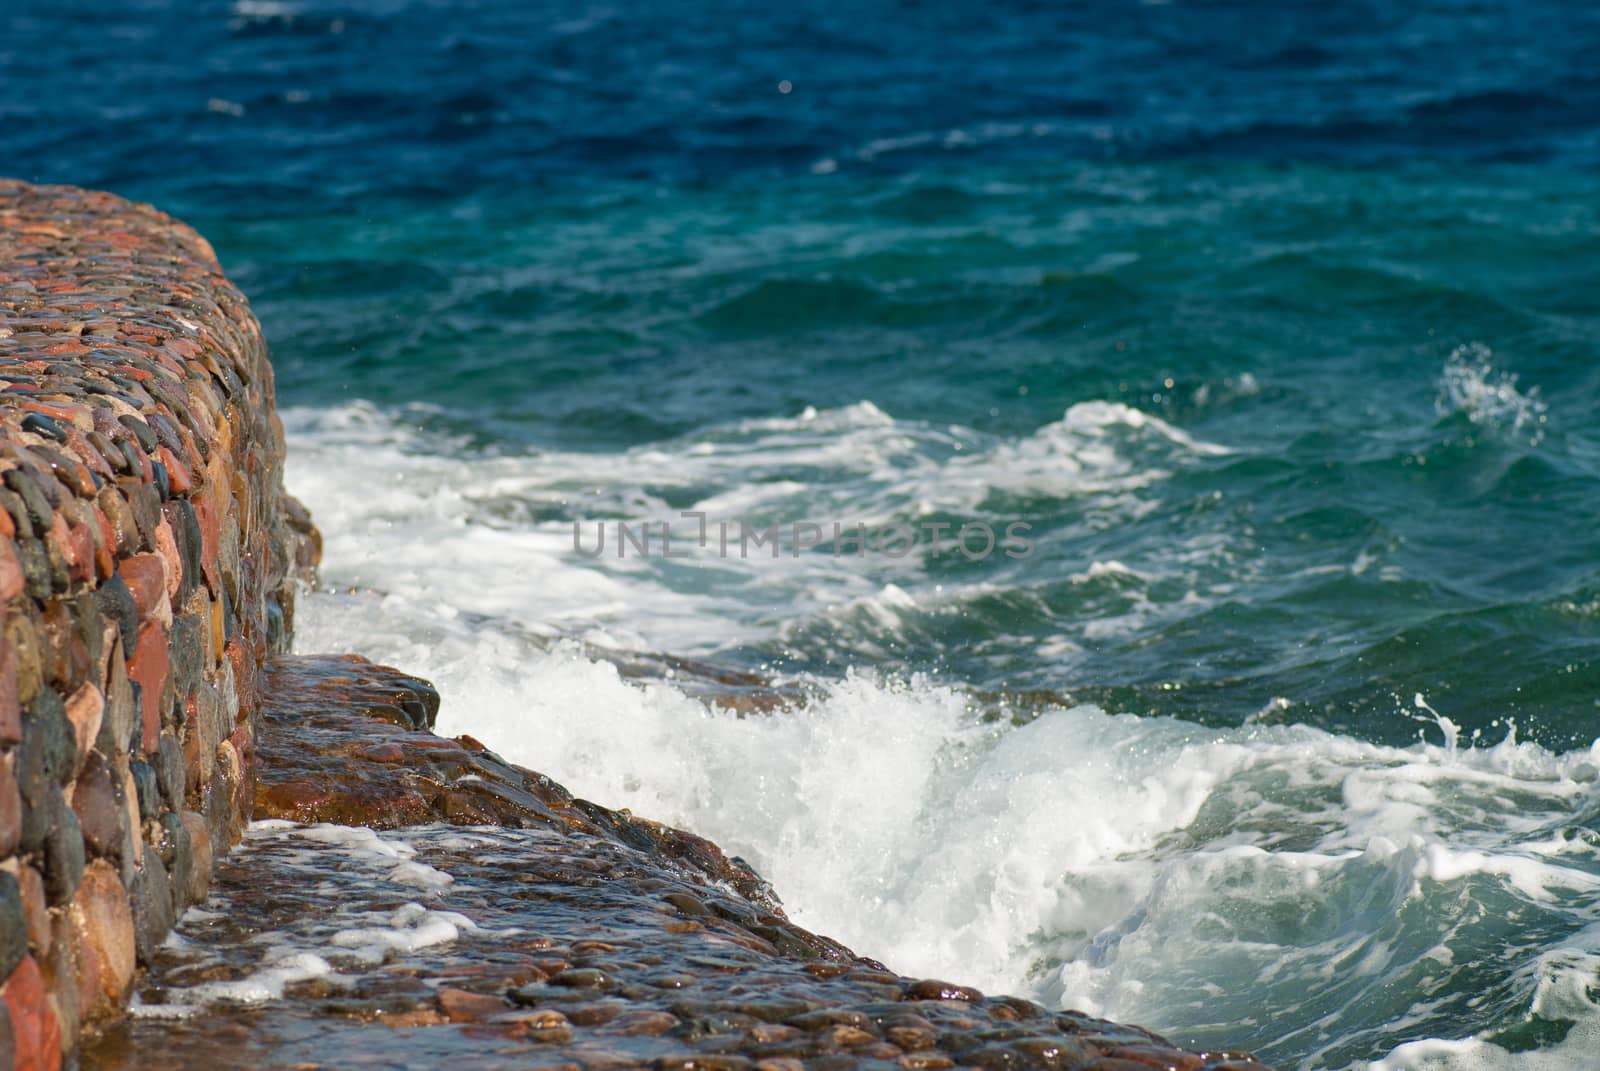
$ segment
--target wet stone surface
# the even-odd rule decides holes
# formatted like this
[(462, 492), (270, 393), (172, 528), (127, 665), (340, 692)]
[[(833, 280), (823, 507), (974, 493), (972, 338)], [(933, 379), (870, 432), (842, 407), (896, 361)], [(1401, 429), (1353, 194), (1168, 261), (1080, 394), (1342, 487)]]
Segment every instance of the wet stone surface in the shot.
[[(1186, 1053), (1143, 1031), (931, 979), (909, 979), (790, 924), (753, 874), (709, 845), (698, 854), (679, 851), (679, 833), (576, 800), (544, 777), (507, 765), (471, 741), (434, 738), (405, 712), (430, 703), (425, 683), (356, 658), (282, 660), (268, 669), (258, 798), (289, 813), (256, 824), (218, 872), (209, 901), (185, 914), (137, 988), (133, 1015), (84, 1051), (86, 1070), (236, 1066), (294, 1068), (455, 1066), (464, 1069), (525, 1068), (1069, 1068), (1102, 1071), (1265, 1071), (1246, 1056)], [(446, 823), (442, 799), (484, 777), (499, 786), (495, 806)], [(379, 830), (319, 821), (323, 809), (345, 821), (392, 827), (414, 814), (425, 824)], [(370, 787), (384, 779), (403, 788), (405, 807)], [(303, 784), (292, 805), (270, 803), (284, 784)]]
[(230, 1065), (289, 1068), (451, 1065), (474, 1068), (602, 1067), (715, 1068), (850, 1067), (1079, 1067), (1125, 1071), (1143, 1068), (1260, 1068), (1245, 1059), (1180, 1053), (1144, 1032), (932, 980), (903, 979), (864, 959), (803, 960), (778, 954), (742, 925), (703, 907), (729, 897), (731, 891), (689, 879), (646, 853), (582, 831), (427, 826), (393, 833), (272, 821), (257, 824), (219, 872), (213, 897), (182, 920), (138, 994), (133, 1016), (86, 1053), (86, 1069)]

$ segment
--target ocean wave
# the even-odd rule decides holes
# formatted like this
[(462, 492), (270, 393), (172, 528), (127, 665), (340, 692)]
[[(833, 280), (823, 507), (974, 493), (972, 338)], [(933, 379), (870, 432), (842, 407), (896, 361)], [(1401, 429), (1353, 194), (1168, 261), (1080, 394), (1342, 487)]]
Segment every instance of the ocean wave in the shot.
[[(482, 453), (467, 438), (442, 435), (433, 428), (438, 412), (422, 406), (397, 419), (363, 402), (327, 410), (288, 410), (284, 416), (296, 441), (288, 479), (318, 512), (329, 542), (330, 582), (346, 588), (378, 587), (391, 600), (441, 601), (475, 614), (500, 617), (542, 634), (603, 632), (611, 643), (701, 656), (734, 645), (773, 643), (809, 657), (868, 661), (884, 653), (886, 621), (865, 609), (882, 591), (902, 589), (920, 606), (941, 607), (905, 620), (901, 643), (928, 629), (967, 628), (947, 613), (953, 605), (974, 611), (1017, 564), (999, 555), (985, 568), (964, 567), (951, 542), (964, 524), (981, 524), (1001, 538), (1013, 522), (1044, 542), (1041, 553), (1059, 555), (1063, 530), (1043, 518), (1068, 512), (1067, 528), (1133, 521), (1154, 507), (1145, 490), (1183, 468), (1230, 455), (1231, 451), (1123, 403), (1079, 402), (1058, 420), (1017, 438), (894, 418), (867, 400), (854, 405), (730, 423), (690, 437), (608, 454), (545, 451)], [(693, 562), (614, 554), (620, 535), (599, 558), (574, 554), (577, 539), (592, 550), (607, 523), (671, 523), (677, 540), (693, 539), (698, 524), (683, 512), (704, 513), (711, 531), (733, 524), (735, 546), (745, 526), (817, 524), (827, 536), (832, 527), (945, 524), (944, 543), (922, 536), (904, 557), (842, 553), (718, 553), (716, 534)], [(467, 561), (502, 578), (493, 588), (461, 591), (452, 562)], [(1095, 631), (1137, 625), (1124, 605)], [(1004, 607), (993, 607), (995, 629), (1004, 636)]]
[[(907, 648), (989, 660), (999, 674), (1091, 696), (1117, 695), (1138, 710), (1163, 680), (1105, 685), (1115, 652), (1160, 641), (1208, 663), (1217, 688), (1174, 672), (1170, 703), (1204, 718), (1267, 620), (1282, 633), (1299, 596), (1314, 605), (1421, 605), (1435, 589), (1388, 575), (1405, 545), (1379, 515), (1357, 505), (1318, 514), (1286, 508), (1284, 525), (1337, 552), (1264, 577), (1262, 522), (1214, 501), (1210, 482), (1257, 456), (1121, 401), (1078, 401), (1045, 425), (1001, 433), (899, 418), (870, 401), (738, 421), (616, 453), (490, 450), (433, 433), (434, 410), (394, 414), (364, 405), (290, 412), (289, 484), (309, 501), (328, 538), (324, 589), (305, 599), (297, 628), (303, 649), (359, 649), (433, 678), (447, 697), (441, 729), (469, 733), (593, 798), (696, 829), (755, 862), (801, 922), (913, 973), (946, 974), (1154, 1026), (1191, 1045), (1244, 1045), (1310, 1069), (1427, 1067), (1441, 1053), (1505, 1053), (1520, 1022), (1542, 1021), (1585, 950), (1600, 870), (1596, 750), (1555, 751), (1508, 738), (1491, 747), (1427, 711), (1361, 707), (1362, 734), (1416, 744), (1387, 746), (1284, 721), (1323, 700), (1348, 665), (1385, 680), (1469, 681), (1471, 666), (1440, 679), (1434, 632), (1411, 620), (1407, 637), (1318, 618), (1305, 671), (1277, 673), (1239, 728), (1108, 712), (1039, 694), (1022, 708), (944, 676), (844, 671), (849, 664), (893, 665)], [(695, 507), (782, 521), (829, 511), (870, 521), (1048, 516), (1045, 557), (1024, 572), (973, 571), (917, 553), (900, 560), (809, 555), (678, 563), (649, 558), (582, 560), (570, 552), (573, 518), (670, 516)], [(718, 703), (669, 657), (630, 669), (633, 651), (735, 658), (778, 691), (778, 702)], [(1495, 636), (1472, 621), (1451, 649), (1490, 652)], [(1179, 490), (1192, 524), (1168, 528), (1164, 492)], [(1286, 462), (1260, 469), (1261, 478), (1292, 486), (1301, 470)], [(1242, 591), (1264, 579), (1280, 586), (1274, 603)]]
[[(1463, 745), (1448, 720), (1425, 713), (1417, 729), (1442, 742), (1388, 748), (1301, 726), (1255, 725), (1233, 730), (1056, 705), (1021, 723), (998, 717), (981, 697), (924, 678), (898, 679), (863, 673), (800, 680), (802, 701), (775, 714), (740, 716), (695, 699), (668, 680), (632, 681), (570, 642), (533, 646), (481, 622), (417, 617), (414, 605), (368, 606), (356, 617), (331, 596), (312, 596), (301, 611), (303, 646), (354, 645), (418, 668), (443, 687), (442, 732), (470, 732), (509, 757), (547, 771), (581, 794), (695, 829), (754, 862), (800, 922), (912, 973), (958, 974), (981, 985), (1148, 1024), (1190, 1044), (1312, 1054), (1298, 1066), (1337, 1069), (1387, 1057), (1386, 1067), (1421, 1067), (1407, 1043), (1491, 1034), (1520, 1022), (1557, 970), (1548, 948), (1566, 939), (1582, 945), (1600, 883), (1600, 852), (1585, 827), (1599, 810), (1600, 751), (1554, 753), (1509, 737), (1493, 747)], [(1337, 1035), (1318, 1034), (1330, 1016), (1342, 1024)], [(892, 615), (904, 592), (878, 600)], [(1481, 1037), (1474, 1051), (1504, 1052)]]

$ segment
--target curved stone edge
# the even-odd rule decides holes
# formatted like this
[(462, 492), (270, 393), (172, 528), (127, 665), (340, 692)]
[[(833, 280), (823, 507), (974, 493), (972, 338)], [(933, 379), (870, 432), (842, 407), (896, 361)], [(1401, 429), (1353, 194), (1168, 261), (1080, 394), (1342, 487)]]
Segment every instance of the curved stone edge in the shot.
[(239, 837), (253, 805), (261, 662), (288, 646), (295, 582), (314, 569), (320, 543), (304, 509), (282, 492), (283, 433), (274, 410), (273, 376), (259, 325), (242, 294), (223, 276), (210, 245), (193, 230), (152, 208), (105, 193), (0, 180), (0, 981), (0, 1066), (58, 1068), (86, 1029), (122, 1010), (137, 966), (146, 963), (184, 906), (204, 897), (214, 859)]

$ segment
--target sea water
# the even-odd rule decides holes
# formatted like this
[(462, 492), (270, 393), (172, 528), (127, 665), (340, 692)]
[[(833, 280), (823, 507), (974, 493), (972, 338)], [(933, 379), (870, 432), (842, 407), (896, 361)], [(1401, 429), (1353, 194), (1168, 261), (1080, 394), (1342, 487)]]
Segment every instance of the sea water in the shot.
[[(299, 607), (301, 650), (356, 650), (434, 679), (445, 696), (440, 731), (468, 733), (590, 798), (707, 834), (769, 878), (796, 920), (895, 967), (1145, 1024), (1188, 1046), (1248, 1048), (1285, 1069), (1584, 1069), (1600, 1037), (1600, 425), (1594, 420), (1600, 329), (1600, 15), (1555, 3), (938, 5), (612, 6), (311, 0), (304, 3), (19, 5), (0, 15), (0, 171), (151, 199), (200, 226), (253, 303), (271, 343), (290, 446), (288, 485), (310, 505), (327, 539), (322, 586)], [(1028, 545), (973, 555), (924, 535), (1018, 525)], [(913, 545), (856, 547), (832, 525), (915, 532)], [(672, 528), (671, 554), (619, 540), (618, 525)], [(738, 539), (777, 528), (777, 549)]]

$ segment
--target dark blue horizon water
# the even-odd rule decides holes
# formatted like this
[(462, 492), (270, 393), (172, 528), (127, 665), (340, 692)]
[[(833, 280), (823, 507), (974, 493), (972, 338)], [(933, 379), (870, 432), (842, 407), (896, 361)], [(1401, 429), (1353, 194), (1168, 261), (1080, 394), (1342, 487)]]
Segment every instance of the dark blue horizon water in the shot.
[(0, 15), (0, 121), (8, 173), (38, 181), (77, 181), (157, 201), (187, 216), (258, 219), (364, 210), (374, 202), (453, 203), (483, 195), (645, 181), (694, 187), (783, 180), (820, 166), (883, 176), (997, 163), (1260, 161), (1379, 167), (1422, 161), (1458, 166), (1525, 164), (1583, 172), (1600, 162), (1599, 11), (1550, 0), (1432, 0), (1422, 3), (1109, 2), (1048, 4), (796, 3), (777, 13), (748, 2), (674, 6), (636, 4), (244, 0), (234, 3), (22, 3)]
[[(893, 598), (825, 607), (805, 576), (788, 588), (710, 572), (647, 578), (738, 626), (685, 652), (740, 667), (837, 679), (852, 665), (1004, 692), (1039, 690), (1106, 709), (1227, 727), (1293, 722), (1387, 746), (1415, 741), (1417, 694), (1485, 744), (1509, 731), (1557, 752), (1590, 745), (1600, 719), (1600, 8), (1556, 2), (1286, 3), (1257, 2), (697, 5), (453, 2), (24, 3), (0, 11), (0, 175), (107, 188), (170, 210), (205, 232), (264, 322), (284, 405), (404, 426), (469, 469), (570, 455), (571, 478), (525, 493), (498, 488), (465, 494), (461, 525), (523, 535), (591, 515), (650, 518), (703, 501), (761, 501), (761, 520), (795, 520), (800, 509), (879, 509), (887, 519), (1030, 519), (1041, 551), (1027, 563), (869, 562), (848, 582)], [(1322, 1050), (1331, 1067), (1440, 1028), (1420, 1018), (1408, 1030)], [(1258, 1024), (1250, 1040), (1287, 1064), (1313, 1051)], [(1514, 1022), (1527, 1001), (1502, 994), (1484, 1029)], [(827, 435), (783, 424), (815, 411)], [(695, 467), (719, 449), (745, 468)]]

